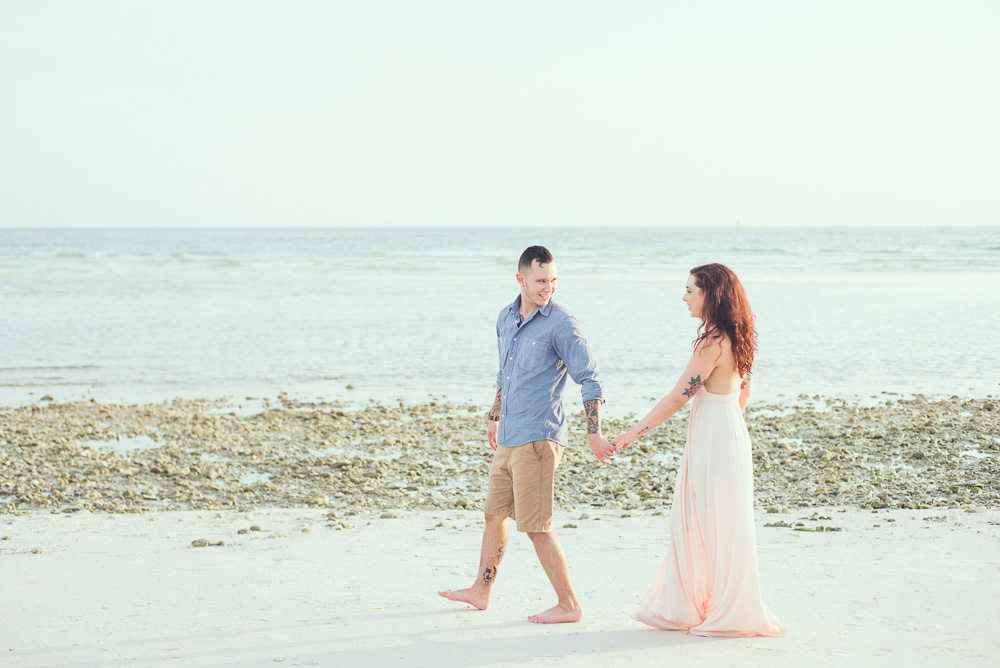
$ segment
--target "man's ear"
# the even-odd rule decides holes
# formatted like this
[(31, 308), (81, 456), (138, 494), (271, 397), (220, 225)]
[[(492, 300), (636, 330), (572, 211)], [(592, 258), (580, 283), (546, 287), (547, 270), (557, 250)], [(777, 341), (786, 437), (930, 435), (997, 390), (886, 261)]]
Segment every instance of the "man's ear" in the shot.
[(518, 282), (522, 287), (525, 286), (524, 276), (520, 273), (516, 273), (516, 278)]

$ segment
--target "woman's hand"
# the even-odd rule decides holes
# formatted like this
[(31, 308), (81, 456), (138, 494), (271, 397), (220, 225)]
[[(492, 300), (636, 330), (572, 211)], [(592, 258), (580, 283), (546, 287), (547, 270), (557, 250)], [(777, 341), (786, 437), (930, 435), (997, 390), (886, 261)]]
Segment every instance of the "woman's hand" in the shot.
[(638, 435), (634, 429), (617, 436), (611, 442), (612, 446), (614, 447), (616, 452), (622, 452), (633, 442), (638, 438)]

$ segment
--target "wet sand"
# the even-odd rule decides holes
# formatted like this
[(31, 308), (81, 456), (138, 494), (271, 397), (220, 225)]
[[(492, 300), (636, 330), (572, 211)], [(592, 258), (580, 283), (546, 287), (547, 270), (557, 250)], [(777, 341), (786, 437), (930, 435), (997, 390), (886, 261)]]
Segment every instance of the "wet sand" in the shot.
[[(0, 516), (0, 592), (4, 595), (2, 665), (13, 667), (151, 665), (214, 666), (414, 666), (439, 667), (541, 665), (586, 666), (738, 665), (743, 666), (994, 666), (999, 655), (1000, 512), (881, 510), (822, 507), (782, 516), (793, 524), (834, 526), (841, 531), (821, 532), (765, 527), (776, 516), (758, 512), (759, 564), (765, 601), (791, 631), (785, 638), (712, 639), (650, 629), (628, 618), (666, 553), (668, 517), (585, 507), (564, 508), (558, 516), (559, 533), (585, 613), (582, 623), (544, 626), (527, 623), (526, 617), (553, 604), (551, 590), (526, 537), (513, 535), (487, 612), (439, 598), (437, 589), (467, 585), (475, 578), (482, 524), (477, 512), (450, 510), (401, 511), (391, 520), (368, 510), (352, 517), (353, 530), (332, 531), (324, 509), (268, 509), (253, 511), (168, 511), (145, 514), (57, 514), (35, 511)], [(198, 540), (224, 545), (192, 547)]]

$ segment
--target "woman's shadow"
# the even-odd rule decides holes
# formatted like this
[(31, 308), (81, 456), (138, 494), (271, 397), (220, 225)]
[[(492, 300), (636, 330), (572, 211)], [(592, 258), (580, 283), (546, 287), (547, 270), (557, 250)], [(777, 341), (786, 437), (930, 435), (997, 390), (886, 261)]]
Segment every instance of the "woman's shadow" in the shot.
[[(377, 647), (344, 650), (336, 653), (324, 653), (325, 660), (333, 660), (335, 665), (390, 665), (404, 657), (419, 661), (420, 666), (444, 668), (520, 663), (541, 657), (557, 659), (592, 656), (609, 653), (650, 651), (710, 642), (716, 639), (645, 628), (606, 630), (589, 628), (578, 624), (560, 625), (557, 633), (541, 631), (538, 626), (519, 620), (476, 626), (448, 626), (430, 631), (424, 630), (411, 633), (390, 633), (365, 637), (369, 642), (381, 638), (385, 644)], [(442, 611), (431, 613), (425, 612), (395, 613), (393, 617), (410, 616), (453, 615), (464, 611)], [(523, 633), (511, 633), (515, 628), (523, 628)]]

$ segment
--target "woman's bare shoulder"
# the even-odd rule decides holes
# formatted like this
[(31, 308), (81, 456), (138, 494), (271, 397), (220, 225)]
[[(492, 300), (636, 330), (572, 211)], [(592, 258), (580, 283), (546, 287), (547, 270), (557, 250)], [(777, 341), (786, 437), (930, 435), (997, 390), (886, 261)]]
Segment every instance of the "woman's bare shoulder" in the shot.
[(731, 351), (731, 343), (728, 337), (722, 334), (714, 335), (709, 334), (694, 346), (694, 355), (697, 356), (727, 354)]

